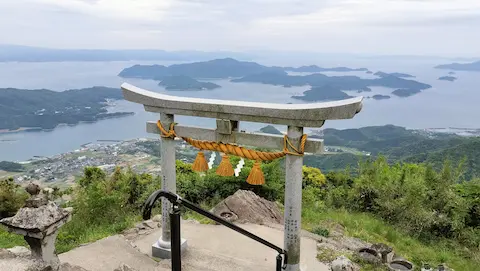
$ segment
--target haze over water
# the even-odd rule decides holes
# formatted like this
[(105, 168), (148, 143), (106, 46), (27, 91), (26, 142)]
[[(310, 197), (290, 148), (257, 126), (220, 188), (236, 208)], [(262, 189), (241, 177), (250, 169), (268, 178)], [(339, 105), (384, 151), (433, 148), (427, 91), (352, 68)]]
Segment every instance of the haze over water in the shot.
[[(434, 86), (419, 94), (406, 98), (400, 98), (390, 94), (393, 89), (373, 87), (371, 92), (360, 93), (348, 92), (352, 96), (372, 96), (376, 94), (391, 95), (391, 99), (378, 101), (365, 98), (362, 111), (352, 120), (326, 121), (325, 128), (357, 128), (366, 126), (392, 124), (416, 129), (446, 127), (480, 128), (478, 117), (480, 116), (479, 95), (480, 73), (470, 72), (456, 72), (457, 81), (453, 82), (436, 80), (441, 76), (447, 75), (448, 71), (432, 69), (435, 65), (449, 63), (448, 60), (399, 60), (373, 59), (336, 60), (327, 59), (316, 60), (278, 60), (262, 59), (257, 62), (266, 65), (297, 66), (314, 64), (324, 67), (346, 66), (354, 68), (365, 67), (372, 71), (399, 72), (415, 75), (413, 79)], [(39, 89), (44, 88), (58, 91), (95, 86), (119, 87), (124, 81), (143, 88), (172, 95), (207, 98), (282, 103), (301, 103), (289, 97), (302, 93), (310, 87), (299, 87), (285, 88), (278, 86), (248, 83), (233, 83), (228, 80), (206, 80), (221, 85), (222, 88), (209, 91), (166, 91), (153, 80), (125, 79), (116, 76), (121, 70), (134, 64), (154, 64), (148, 62), (60, 62), (38, 63), (0, 63), (0, 88), (10, 87), (29, 89)], [(84, 123), (74, 126), (62, 126), (50, 131), (26, 132), (6, 134), (0, 134), (0, 160), (21, 161), (37, 156), (49, 156), (78, 149), (82, 144), (99, 140), (124, 140), (142, 137), (158, 138), (145, 132), (145, 122), (157, 120), (157, 114), (144, 112), (143, 106), (124, 101), (118, 101), (114, 111), (134, 111), (135, 115), (120, 118), (103, 120), (95, 123)], [(214, 127), (215, 120), (180, 116), (175, 119), (182, 124), (198, 126)], [(329, 72), (326, 75), (354, 75), (366, 78), (373, 76), (362, 72), (351, 72), (347, 73)], [(266, 125), (257, 123), (243, 123), (240, 128), (253, 131)], [(173, 64), (156, 61), (155, 64)], [(284, 126), (277, 126), (282, 130), (286, 130)]]

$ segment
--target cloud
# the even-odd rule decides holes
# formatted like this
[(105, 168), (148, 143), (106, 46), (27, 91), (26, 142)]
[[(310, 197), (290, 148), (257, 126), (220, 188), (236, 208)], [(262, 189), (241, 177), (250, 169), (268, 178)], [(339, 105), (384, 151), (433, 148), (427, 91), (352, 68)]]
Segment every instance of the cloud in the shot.
[(480, 1), (476, 0), (269, 0), (55, 0), (16, 0), (12, 1), (0, 1), (0, 30), (6, 43), (72, 48), (157, 48), (172, 50), (196, 49), (201, 50), (250, 50), (255, 49), (278, 50), (302, 50), (328, 52), (343, 51), (357, 53), (432, 53), (449, 54), (464, 53), (480, 55), (480, 40), (475, 34), (474, 25), (480, 25)]

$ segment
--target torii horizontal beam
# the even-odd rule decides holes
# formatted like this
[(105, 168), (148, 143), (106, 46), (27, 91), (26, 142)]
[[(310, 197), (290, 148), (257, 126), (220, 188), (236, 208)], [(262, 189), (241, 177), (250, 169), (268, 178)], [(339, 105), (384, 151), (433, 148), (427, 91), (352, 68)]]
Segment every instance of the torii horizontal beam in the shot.
[[(284, 146), (284, 136), (271, 134), (257, 133), (251, 133), (232, 131), (231, 134), (220, 134), (217, 130), (204, 128), (176, 125), (175, 128), (175, 133), (180, 137), (191, 137), (194, 135), (195, 139), (228, 143), (235, 143), (240, 145), (260, 147), (282, 150)], [(304, 152), (309, 153), (318, 154), (323, 153), (324, 149), (323, 139), (307, 139)], [(147, 126), (146, 129), (148, 133), (161, 134), (161, 132), (158, 128), (156, 122), (147, 122)]]
[(348, 119), (352, 118), (361, 110), (363, 97), (357, 97), (344, 100), (320, 103), (292, 104), (264, 103), (235, 101), (182, 97), (166, 95), (142, 89), (127, 83), (123, 83), (121, 87), (125, 99), (132, 102), (143, 104), (146, 111), (178, 115), (193, 116), (240, 121), (245, 121), (289, 125), (299, 127), (320, 127), (324, 124), (325, 120), (344, 119)]

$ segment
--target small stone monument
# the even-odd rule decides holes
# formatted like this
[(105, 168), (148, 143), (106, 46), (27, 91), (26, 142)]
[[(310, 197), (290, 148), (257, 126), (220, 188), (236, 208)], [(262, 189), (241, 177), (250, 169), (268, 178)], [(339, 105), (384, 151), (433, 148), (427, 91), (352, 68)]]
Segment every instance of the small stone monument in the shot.
[(0, 220), (0, 223), (7, 227), (8, 231), (22, 235), (30, 247), (32, 255), (35, 259), (42, 261), (51, 266), (53, 270), (57, 270), (59, 266), (59, 260), (55, 252), (55, 243), (59, 228), (71, 219), (71, 211), (60, 208), (53, 202), (48, 200), (47, 195), (41, 192), (40, 187), (35, 184), (31, 183), (26, 187), (26, 191), (32, 196), (26, 202), (24, 207), (19, 210), (15, 216)]

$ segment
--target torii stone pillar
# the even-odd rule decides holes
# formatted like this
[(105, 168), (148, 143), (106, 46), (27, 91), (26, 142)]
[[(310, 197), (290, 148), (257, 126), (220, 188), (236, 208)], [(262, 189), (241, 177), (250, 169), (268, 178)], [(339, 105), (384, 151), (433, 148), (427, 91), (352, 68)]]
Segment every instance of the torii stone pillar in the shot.
[[(292, 143), (297, 146), (303, 133), (303, 127), (322, 127), (325, 120), (344, 119), (353, 118), (362, 108), (362, 97), (332, 102), (304, 104), (281, 104), (246, 102), (179, 97), (162, 94), (141, 89), (129, 84), (123, 83), (122, 87), (125, 100), (143, 104), (146, 111), (160, 113), (160, 119), (166, 130), (174, 120), (174, 114), (190, 116), (213, 118), (217, 119), (217, 129), (209, 129), (176, 125), (175, 132), (179, 137), (191, 137), (198, 140), (204, 140), (276, 149), (283, 149), (284, 143), (284, 136), (238, 132), (239, 121), (246, 121), (288, 125), (287, 136)], [(288, 259), (286, 271), (300, 271), (300, 263), (302, 180), (303, 157), (286, 154), (286, 171), (284, 229), (284, 248), (287, 252)], [(161, 168), (163, 177), (162, 188), (172, 192), (176, 192), (174, 143), (172, 139), (162, 138)], [(170, 231), (169, 226), (169, 204), (162, 200), (162, 237), (152, 248), (152, 253), (164, 258), (169, 258)], [(305, 146), (305, 153), (323, 153), (323, 140), (317, 139), (308, 139)], [(157, 127), (156, 122), (147, 122), (147, 132), (161, 134)], [(186, 240), (182, 240), (182, 248), (186, 247)]]

